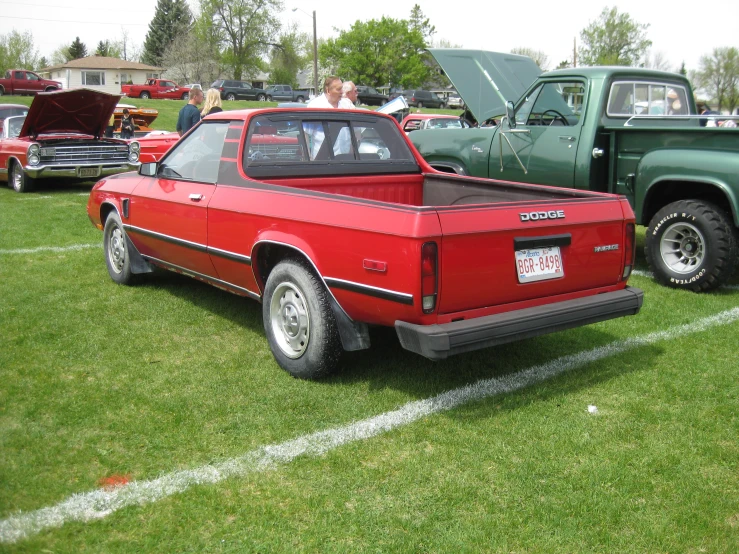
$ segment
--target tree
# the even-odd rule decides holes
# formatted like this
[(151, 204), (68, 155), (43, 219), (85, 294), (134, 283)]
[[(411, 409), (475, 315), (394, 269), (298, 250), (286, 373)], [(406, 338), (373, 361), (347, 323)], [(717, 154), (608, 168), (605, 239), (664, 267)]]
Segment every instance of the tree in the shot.
[(359, 83), (372, 86), (396, 85), (407, 88), (419, 86), (428, 78), (430, 71), (421, 54), (425, 46), (424, 38), (418, 29), (411, 29), (407, 20), (397, 20), (384, 17), (380, 20), (358, 21), (347, 31), (341, 32), (337, 38), (327, 40), (319, 49), (319, 57), (324, 65), (336, 67), (339, 75)]
[(79, 37), (76, 38), (68, 49), (68, 57), (67, 61), (83, 58), (87, 56), (87, 49), (85, 44), (81, 42)]
[(39, 70), (43, 69), (50, 66), (51, 65), (48, 61), (46, 57), (42, 56), (41, 56), (38, 61), (36, 65), (36, 69)]
[(180, 33), (188, 31), (192, 22), (192, 14), (185, 0), (158, 0), (154, 16), (149, 25), (149, 29), (146, 36), (142, 58), (143, 63), (155, 66), (162, 66), (162, 56), (169, 45)]
[(538, 51), (528, 47), (517, 47), (510, 50), (510, 52), (513, 54), (521, 55), (529, 57), (535, 62), (542, 71), (547, 71), (549, 64), (549, 59), (547, 55), (542, 51)]
[(37, 66), (38, 58), (38, 50), (34, 47), (33, 36), (31, 32), (27, 32), (21, 33), (13, 29), (10, 33), (4, 35), (0, 35), (0, 69), (4, 75), (6, 69), (23, 68), (32, 69)]
[(425, 45), (430, 45), (432, 41), (432, 38), (436, 31), (435, 26), (431, 25), (429, 19), (425, 17), (419, 5), (415, 4), (412, 9), (409, 19), (409, 26), (411, 30), (415, 30), (420, 32), (423, 38)]
[(580, 34), (581, 45), (578, 51), (579, 60), (582, 65), (605, 65), (636, 66), (653, 43), (646, 38), (649, 24), (641, 24), (636, 22), (627, 14), (620, 14), (616, 7), (611, 8), (605, 7), (601, 13), (598, 20), (590, 23)]
[(435, 48), (462, 48), (462, 45), (454, 43), (447, 39), (442, 38), (432, 41), (431, 46)]
[(734, 47), (714, 48), (710, 56), (706, 55), (702, 56), (699, 61), (699, 68), (694, 75), (696, 87), (702, 90), (714, 100), (719, 110), (725, 109), (732, 113), (739, 103), (739, 50)]
[(666, 58), (664, 52), (660, 51), (654, 52), (653, 54), (651, 50), (646, 53), (644, 60), (643, 67), (663, 71), (672, 71), (672, 69), (669, 62)]
[(685, 62), (683, 61), (679, 69), (678, 73), (684, 76), (687, 76), (687, 71), (685, 66)]
[(277, 46), (276, 37), (280, 29), (279, 15), (283, 7), (281, 0), (203, 0), (202, 5), (203, 10), (211, 14), (214, 27), (222, 49), (221, 61), (232, 69), (234, 79), (239, 80), (244, 75), (250, 76), (263, 68), (262, 57), (267, 55), (271, 47)]
[(69, 52), (69, 46), (65, 45), (61, 45), (51, 54), (51, 66), (55, 66), (62, 65), (66, 63), (72, 59)]
[(116, 42), (111, 42), (108, 40), (100, 41), (98, 45), (96, 50), (95, 55), (100, 56), (107, 57), (122, 58), (122, 45)]
[(162, 65), (167, 68), (167, 76), (177, 81), (188, 83), (201, 83), (205, 85), (211, 83), (219, 77), (220, 69), (218, 61), (207, 48), (204, 48), (197, 35), (190, 32), (184, 32), (177, 36), (165, 50), (162, 59)]
[[(299, 70), (309, 65), (308, 61), (312, 62), (312, 43), (307, 34), (299, 32), (296, 25), (292, 25), (280, 35), (278, 40), (279, 46), (273, 47), (270, 53), (270, 82), (290, 84), (294, 87), (298, 86), (296, 76)], [(310, 56), (306, 56), (306, 50), (310, 52)], [(311, 46), (306, 49), (306, 45)], [(320, 88), (320, 82), (317, 87)]]

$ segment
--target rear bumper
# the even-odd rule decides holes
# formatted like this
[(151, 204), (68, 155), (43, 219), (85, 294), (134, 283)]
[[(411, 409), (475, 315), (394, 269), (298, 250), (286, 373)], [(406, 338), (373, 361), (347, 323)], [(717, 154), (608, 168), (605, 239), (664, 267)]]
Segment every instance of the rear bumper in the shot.
[(627, 287), (622, 290), (484, 317), (437, 325), (417, 325), (401, 321), (395, 321), (395, 328), (401, 344), (406, 349), (433, 360), (440, 360), (452, 355), (489, 347), (624, 316), (638, 314), (643, 302), (643, 290)]

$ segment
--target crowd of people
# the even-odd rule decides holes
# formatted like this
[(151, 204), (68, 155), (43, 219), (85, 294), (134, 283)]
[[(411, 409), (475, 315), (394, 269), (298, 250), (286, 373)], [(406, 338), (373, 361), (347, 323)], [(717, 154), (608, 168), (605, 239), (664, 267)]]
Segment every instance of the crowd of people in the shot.
[[(206, 94), (199, 88), (192, 88), (188, 103), (180, 110), (176, 127), (177, 132), (181, 137), (207, 115), (223, 111), (220, 91), (213, 88), (209, 89)], [(357, 95), (357, 89), (354, 83), (350, 81), (343, 82), (339, 77), (330, 76), (325, 79), (323, 87), (323, 93), (315, 97), (308, 103), (306, 107), (317, 108), (356, 109)], [(205, 101), (202, 110), (197, 108)], [(128, 110), (124, 110), (125, 115)]]

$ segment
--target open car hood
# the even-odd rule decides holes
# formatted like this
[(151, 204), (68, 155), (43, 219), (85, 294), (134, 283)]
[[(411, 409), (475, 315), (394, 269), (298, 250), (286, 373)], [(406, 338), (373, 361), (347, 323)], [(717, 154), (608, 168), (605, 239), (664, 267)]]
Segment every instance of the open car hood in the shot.
[(100, 137), (103, 133), (120, 97), (119, 95), (113, 95), (88, 89), (74, 89), (37, 94), (31, 105), (20, 134), (21, 138), (26, 136), (34, 138), (41, 134), (64, 133), (85, 134)]
[(510, 101), (516, 102), (542, 71), (531, 58), (526, 56), (477, 50), (455, 49), (428, 49), (444, 71), (477, 121), (481, 123), (489, 118), (505, 114), (505, 102)]

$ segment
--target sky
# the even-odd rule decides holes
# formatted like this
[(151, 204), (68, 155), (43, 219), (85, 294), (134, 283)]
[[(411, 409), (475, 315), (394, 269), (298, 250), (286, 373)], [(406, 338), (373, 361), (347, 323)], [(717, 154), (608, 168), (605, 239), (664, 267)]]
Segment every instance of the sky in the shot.
[[(608, 3), (590, 0), (507, 2), (456, 2), (452, 0), (395, 0), (386, 2), (321, 0), (284, 0), (285, 9), (280, 16), (285, 24), (296, 23), (301, 30), (312, 36), (312, 11), (316, 12), (318, 38), (337, 37), (337, 30), (347, 30), (358, 20), (379, 19), (383, 16), (407, 20), (414, 4), (419, 4), (424, 14), (436, 28), (435, 40), (445, 40), (465, 48), (507, 52), (516, 47), (526, 47), (545, 52), (549, 59), (549, 69), (553, 69), (563, 60), (572, 58), (573, 42), (589, 23), (596, 20), (604, 7), (615, 6), (638, 23), (649, 23), (648, 38), (653, 41), (652, 54), (660, 53), (674, 71), (684, 62), (688, 70), (697, 69), (701, 55), (709, 55), (714, 47), (739, 46), (739, 35), (735, 32), (739, 18), (739, 0), (715, 0), (710, 3), (711, 12), (693, 13), (696, 4), (686, 4), (680, 9), (676, 2), (667, 3), (650, 0), (619, 0)], [(120, 40), (125, 29), (132, 43), (142, 46), (156, 7), (156, 0), (127, 0), (120, 2), (109, 0), (0, 0), (0, 35), (12, 30), (31, 31), (39, 54), (48, 57), (61, 45), (70, 45), (78, 35), (91, 54), (101, 40)], [(198, 0), (188, 0), (191, 7), (197, 9)]]

